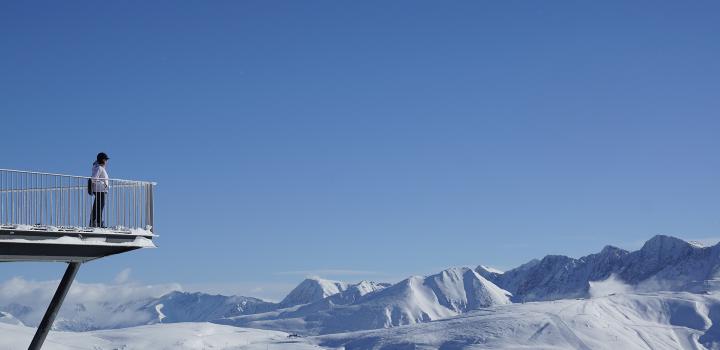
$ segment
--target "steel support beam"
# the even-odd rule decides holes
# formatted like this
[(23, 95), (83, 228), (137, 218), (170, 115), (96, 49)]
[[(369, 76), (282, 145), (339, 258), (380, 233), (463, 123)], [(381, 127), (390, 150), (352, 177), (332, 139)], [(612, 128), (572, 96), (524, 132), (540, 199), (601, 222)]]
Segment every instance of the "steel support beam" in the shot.
[(29, 347), (28, 350), (40, 350), (48, 334), (52, 327), (53, 323), (64, 300), (80, 267), (81, 263), (77, 262), (70, 262), (58, 287), (43, 318)]

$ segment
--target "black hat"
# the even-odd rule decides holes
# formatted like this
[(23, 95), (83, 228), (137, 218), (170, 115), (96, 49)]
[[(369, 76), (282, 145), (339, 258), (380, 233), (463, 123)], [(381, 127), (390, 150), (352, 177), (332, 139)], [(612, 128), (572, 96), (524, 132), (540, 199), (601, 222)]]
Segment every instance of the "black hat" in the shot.
[(97, 158), (96, 159), (98, 162), (110, 159), (106, 153), (102, 152), (101, 152), (97, 154)]

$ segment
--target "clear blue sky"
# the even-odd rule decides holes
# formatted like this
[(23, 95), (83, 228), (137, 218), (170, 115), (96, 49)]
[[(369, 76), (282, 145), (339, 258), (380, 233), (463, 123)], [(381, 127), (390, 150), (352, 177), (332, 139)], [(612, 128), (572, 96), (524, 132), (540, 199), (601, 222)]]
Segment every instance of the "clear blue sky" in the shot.
[[(84, 265), (79, 278), (86, 282), (106, 282), (128, 267), (134, 279), (149, 283), (284, 285), (297, 283), (306, 273), (347, 280), (369, 279), (384, 280), (431, 272), (450, 266), (481, 263), (506, 268), (552, 253), (580, 256), (613, 244), (632, 248), (659, 232), (693, 239), (720, 236), (720, 19), (720, 3), (713, 1), (285, 1), (4, 1), (0, 3), (0, 130), (4, 151), (0, 153), (0, 167), (88, 175), (95, 153), (103, 150), (111, 155), (110, 176), (158, 181), (157, 224), (159, 248), (109, 258)], [(58, 278), (62, 264), (0, 264), (0, 280), (19, 275), (32, 279)]]

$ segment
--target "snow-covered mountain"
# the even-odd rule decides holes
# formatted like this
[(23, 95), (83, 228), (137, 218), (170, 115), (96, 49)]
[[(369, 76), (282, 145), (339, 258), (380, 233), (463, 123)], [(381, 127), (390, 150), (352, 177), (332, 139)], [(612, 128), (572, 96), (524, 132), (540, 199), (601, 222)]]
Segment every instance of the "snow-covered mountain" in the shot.
[(0, 312), (0, 323), (23, 326), (24, 325), (21, 321), (16, 318), (11, 314), (6, 312)]
[(0, 307), (0, 313), (8, 319), (16, 319), (25, 324), (29, 324), (22, 320), (29, 316), (32, 312), (32, 308), (28, 306), (23, 305), (13, 302), (8, 304)]
[(362, 297), (369, 294), (391, 286), (389, 283), (381, 283), (370, 281), (365, 281), (365, 280), (356, 284), (352, 284), (345, 290), (322, 300), (322, 302), (329, 303), (336, 305), (345, 305), (355, 303)]
[(319, 345), (334, 349), (357, 350), (394, 349), (495, 349), (614, 350), (637, 350), (720, 349), (720, 297), (717, 293), (709, 294), (698, 294), (682, 292), (657, 292), (652, 294), (618, 294), (599, 298), (528, 303), (519, 303), (488, 308), (470, 312), (458, 317), (400, 327), (357, 332), (324, 335), (310, 338)]
[(479, 266), (476, 271), (497, 285), (513, 293), (513, 301), (537, 301), (584, 297), (589, 297), (589, 282), (608, 279), (611, 275), (616, 275), (624, 282), (640, 290), (650, 291), (667, 290), (695, 290), (714, 280), (720, 268), (720, 245), (705, 247), (689, 243), (674, 237), (659, 235), (647, 241), (639, 251), (630, 252), (607, 245), (601, 252), (576, 259), (558, 255), (549, 255), (540, 260), (533, 260), (517, 268), (501, 273)]
[[(655, 292), (651, 294), (633, 293), (586, 299), (500, 305), (471, 311), (459, 316), (436, 321), (377, 330), (338, 333), (312, 337), (295, 337), (283, 332), (233, 327), (208, 323), (185, 323), (159, 324), (129, 328), (78, 333), (72, 332), (51, 332), (43, 349), (49, 350), (162, 349), (188, 350), (213, 349), (221, 350), (248, 349), (318, 350), (323, 349), (368, 350), (413, 349), (475, 349), (632, 350), (720, 349), (720, 293)], [(0, 349), (26, 349), (34, 332), (34, 328), (0, 323)]]
[[(53, 328), (57, 330), (70, 331), (86, 331), (129, 327), (159, 323), (190, 322), (204, 322), (226, 317), (268, 311), (278, 308), (277, 304), (250, 297), (214, 295), (202, 293), (191, 293), (175, 291), (156, 298), (144, 297), (119, 303), (113, 302), (111, 294), (105, 299), (82, 302), (72, 300), (64, 304), (54, 324)], [(11, 303), (4, 306), (0, 306), (0, 310), (29, 326), (37, 326), (44, 311), (45, 305), (21, 305), (17, 303)]]
[(624, 259), (623, 269), (619, 272), (619, 276), (628, 283), (639, 286), (642, 290), (685, 290), (697, 287), (707, 281), (715, 280), (720, 270), (720, 244), (709, 247), (693, 244), (674, 237), (666, 236), (656, 236), (644, 244), (640, 250), (628, 254)]
[[(309, 278), (298, 285), (285, 299), (282, 303), (273, 303), (250, 297), (216, 295), (175, 291), (156, 297), (142, 297), (119, 303), (110, 295), (105, 299), (83, 301), (71, 299), (67, 301), (61, 310), (53, 328), (57, 330), (72, 331), (85, 331), (120, 328), (162, 323), (189, 322), (206, 322), (234, 316), (262, 313), (295, 305), (309, 305), (315, 303), (350, 304), (365, 294), (384, 288), (387, 284), (365, 281), (354, 285), (317, 278)], [(5, 300), (0, 300), (0, 310), (29, 326), (37, 326), (46, 306), (34, 303), (27, 305), (12, 302), (2, 305)]]
[(202, 322), (209, 321), (225, 317), (229, 317), (238, 315), (265, 312), (277, 308), (276, 304), (264, 301), (259, 299), (240, 296), (234, 296), (212, 295), (201, 293), (172, 292), (150, 302), (141, 308), (140, 311), (145, 311), (156, 316), (154, 320), (158, 323), (191, 322)]
[[(71, 298), (65, 303), (53, 327), (57, 330), (72, 331), (85, 331), (120, 328), (162, 323), (189, 322), (206, 322), (234, 316), (261, 313), (300, 304), (305, 305), (315, 302), (323, 303), (329, 297), (333, 297), (331, 303), (347, 304), (372, 291), (380, 289), (387, 285), (366, 281), (353, 285), (342, 282), (331, 281), (318, 278), (311, 278), (302, 282), (280, 303), (267, 302), (256, 298), (240, 296), (230, 296), (174, 291), (158, 297), (141, 297), (118, 303), (111, 294), (104, 298), (83, 301)], [(43, 313), (45, 305), (39, 305), (34, 302), (24, 305), (19, 303), (0, 300), (0, 310), (29, 326), (37, 326)]]
[(159, 323), (194, 322), (206, 322), (226, 317), (269, 311), (278, 308), (277, 304), (250, 297), (236, 296), (213, 295), (204, 293), (192, 293), (175, 291), (157, 298), (132, 301), (115, 307), (105, 313), (87, 310), (87, 307), (82, 304), (76, 304), (73, 310), (67, 310), (56, 322), (54, 328), (59, 330), (82, 331), (119, 328), (153, 324)]
[(364, 290), (369, 292), (353, 300), (341, 294), (323, 300), (297, 307), (261, 314), (232, 317), (216, 321), (225, 324), (292, 331), (307, 334), (322, 334), (380, 328), (385, 328), (418, 323), (456, 316), (467, 311), (489, 306), (510, 304), (509, 293), (499, 288), (470, 268), (452, 268), (428, 277), (414, 276), (388, 287), (376, 288), (380, 286), (366, 283), (353, 286), (347, 290)]
[(348, 288), (348, 284), (344, 282), (333, 281), (319, 278), (308, 278), (303, 281), (286, 296), (280, 304), (284, 307), (288, 307), (315, 302), (344, 291)]
[[(365, 281), (355, 284), (312, 278), (304, 280), (280, 303), (272, 303), (249, 297), (213, 295), (201, 293), (169, 292), (157, 297), (132, 297), (118, 303), (111, 292), (106, 297), (83, 301), (83, 293), (78, 292), (63, 306), (54, 329), (80, 331), (183, 322), (211, 322), (229, 325), (293, 332), (305, 335), (330, 334), (397, 327), (481, 314), (485, 309), (501, 315), (512, 302), (570, 299), (612, 294), (591, 292), (606, 280), (629, 285), (620, 289), (624, 293), (651, 292), (650, 298), (659, 291), (693, 292), (699, 294), (720, 290), (720, 284), (716, 278), (720, 264), (720, 245), (707, 247), (666, 236), (656, 236), (632, 253), (609, 245), (598, 253), (579, 258), (551, 255), (539, 260), (533, 260), (517, 268), (504, 272), (483, 266), (476, 268), (452, 268), (427, 277), (414, 276), (394, 284)], [(38, 298), (25, 298), (25, 303), (6, 298), (0, 301), (0, 323), (20, 322), (30, 326), (36, 326), (45, 306), (32, 302)], [(713, 319), (720, 307), (698, 304), (697, 308), (710, 307), (706, 318)], [(704, 339), (714, 338), (715, 327), (703, 332)], [(648, 307), (637, 300), (643, 296), (639, 293), (634, 302), (638, 308)], [(562, 331), (561, 323), (551, 323), (557, 330)], [(507, 317), (521, 317), (509, 313)], [(707, 326), (713, 322), (703, 321)]]
[(391, 286), (391, 284), (385, 283), (380, 283), (369, 281), (362, 281), (358, 283), (350, 285), (343, 291), (317, 301), (311, 303), (305, 304), (293, 309), (298, 311), (295, 313), (306, 315), (319, 311), (330, 310), (342, 305), (348, 305), (356, 303), (364, 296), (378, 291)]

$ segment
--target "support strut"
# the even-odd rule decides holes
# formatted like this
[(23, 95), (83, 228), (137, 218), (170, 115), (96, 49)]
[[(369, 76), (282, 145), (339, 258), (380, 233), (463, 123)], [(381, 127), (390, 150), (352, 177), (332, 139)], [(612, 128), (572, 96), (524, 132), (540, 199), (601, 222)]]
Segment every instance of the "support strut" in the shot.
[(28, 349), (29, 350), (40, 350), (48, 334), (52, 327), (53, 323), (64, 300), (80, 267), (81, 263), (77, 262), (70, 262), (57, 289), (39, 326)]

